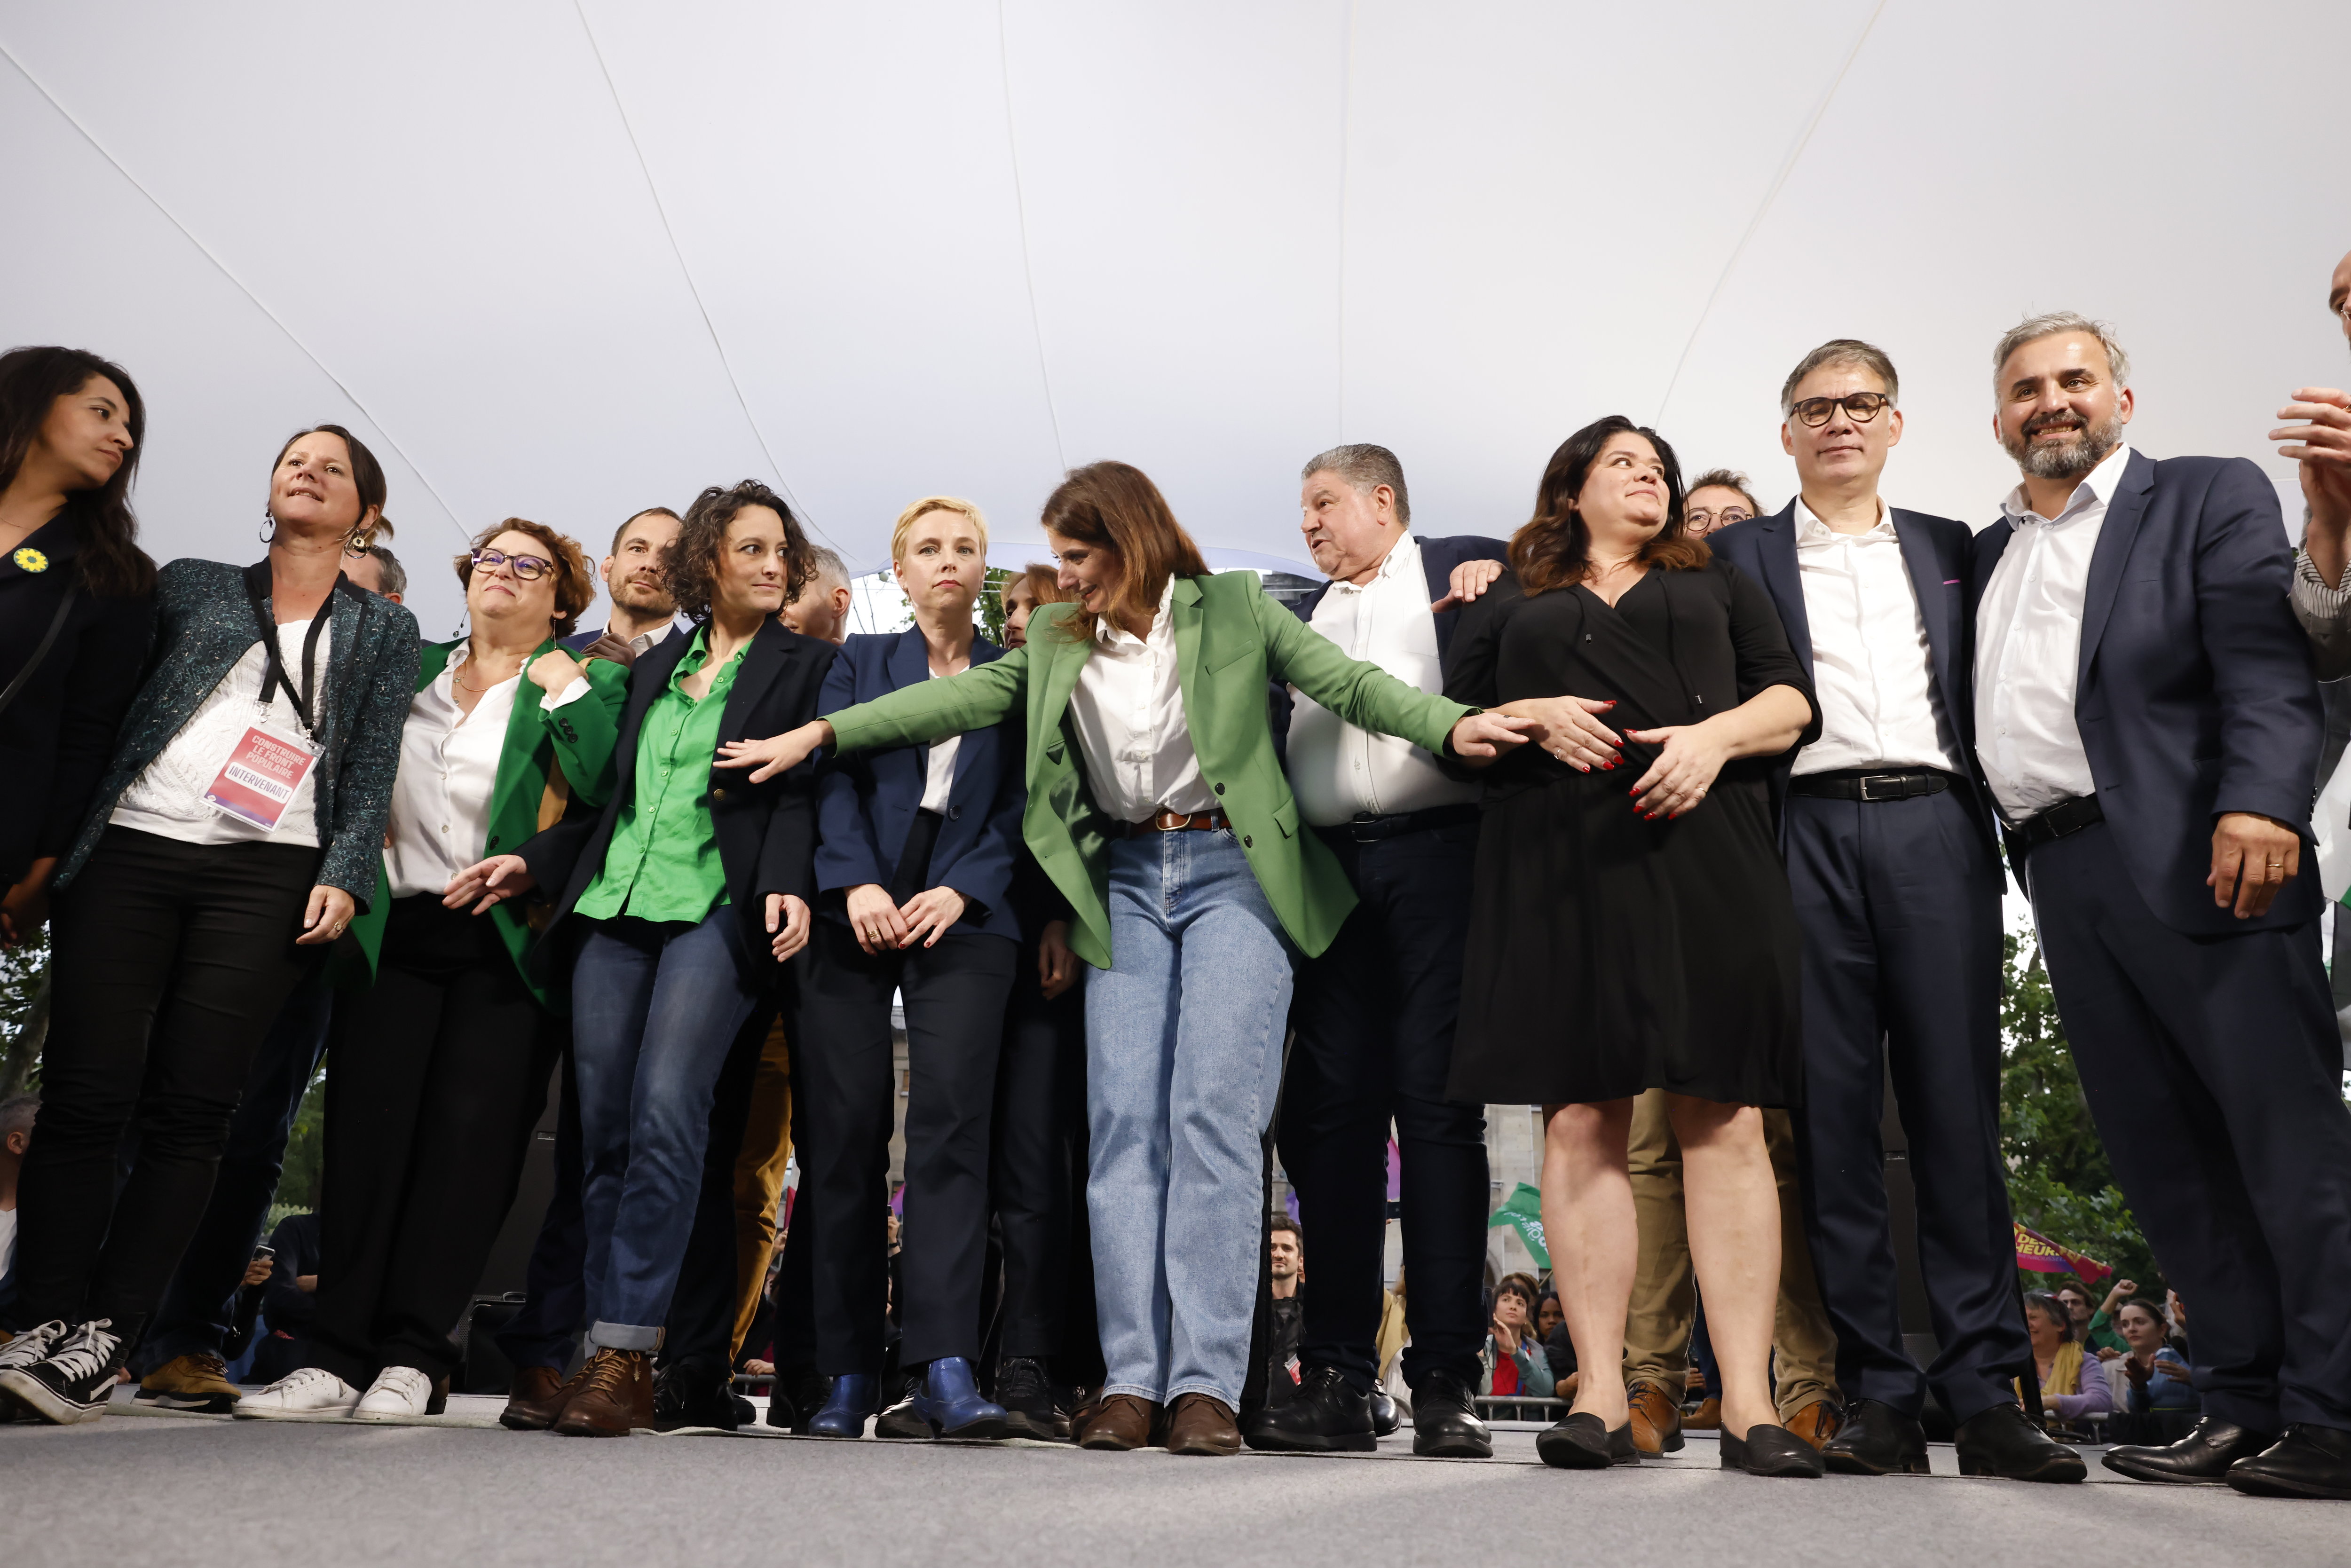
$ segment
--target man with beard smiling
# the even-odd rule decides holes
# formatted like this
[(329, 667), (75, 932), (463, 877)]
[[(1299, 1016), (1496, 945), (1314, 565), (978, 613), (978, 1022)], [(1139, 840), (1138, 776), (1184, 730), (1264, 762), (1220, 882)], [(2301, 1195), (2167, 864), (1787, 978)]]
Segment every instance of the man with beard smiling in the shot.
[(2108, 1450), (2106, 1467), (2147, 1480), (2227, 1482), (2252, 1495), (2351, 1498), (2351, 1117), (2340, 1097), (2341, 1047), (2320, 950), (2316, 879), (2300, 877), (2323, 725), (2309, 651), (2286, 601), (2291, 570), (2274, 487), (2251, 461), (2199, 457), (2152, 461), (2122, 440), (2134, 406), (2126, 355), (2105, 325), (2066, 312), (2027, 319), (1995, 350), (1995, 434), (2023, 474), (2000, 520), (1978, 537), (1970, 588), (1977, 607), (1976, 750), (2028, 893), (2069, 1042), (2121, 1186), (2173, 1284), (2198, 1307), (2194, 1377), (2206, 1417), (2179, 1444)]

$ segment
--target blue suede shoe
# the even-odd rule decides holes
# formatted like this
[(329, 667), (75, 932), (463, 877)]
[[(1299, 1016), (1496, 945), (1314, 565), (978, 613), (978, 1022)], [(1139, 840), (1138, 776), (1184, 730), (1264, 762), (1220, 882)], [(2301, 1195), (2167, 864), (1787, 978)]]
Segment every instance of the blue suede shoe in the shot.
[(930, 1361), (922, 1389), (912, 1397), (913, 1412), (928, 1424), (937, 1437), (992, 1439), (1005, 1436), (1009, 1417), (1005, 1407), (984, 1399), (977, 1392), (970, 1363), (963, 1357), (942, 1357)]
[(810, 1436), (856, 1440), (864, 1437), (865, 1422), (876, 1411), (878, 1393), (876, 1375), (869, 1374), (846, 1374), (836, 1376), (825, 1403), (807, 1425)]

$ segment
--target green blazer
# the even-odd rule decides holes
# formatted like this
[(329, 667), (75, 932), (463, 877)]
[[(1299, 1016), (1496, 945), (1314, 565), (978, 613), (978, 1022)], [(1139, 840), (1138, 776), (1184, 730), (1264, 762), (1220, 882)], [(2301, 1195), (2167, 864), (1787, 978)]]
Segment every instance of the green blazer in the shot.
[[(587, 696), (558, 711), (543, 707), (546, 694), (525, 675), (514, 702), (494, 787), (485, 854), (508, 853), (560, 817), (574, 795), (594, 807), (605, 803), (613, 786), (619, 713), (625, 696), (629, 668), (613, 661), (594, 658), (582, 665), (591, 688)], [(390, 901), (388, 877), (380, 859), (375, 895), (366, 913), (355, 917), (335, 953), (329, 977), (340, 988), (366, 989), (373, 985)], [(567, 999), (537, 985), (523, 960), (535, 936), (531, 922), (538, 899), (516, 899), (496, 904), (487, 915), (534, 996), (553, 1012), (568, 1012)], [(439, 676), (461, 641), (424, 645), (415, 689), (422, 691)], [(530, 657), (559, 649), (549, 638)]]
[[(1353, 725), (1402, 737), (1442, 756), (1453, 724), (1474, 709), (1417, 690), (1370, 664), (1356, 661), (1265, 594), (1255, 575), (1240, 572), (1175, 580), (1171, 607), (1185, 715), (1204, 779), (1213, 788), (1264, 893), (1291, 939), (1310, 957), (1326, 950), (1357, 898), (1336, 858), (1316, 835), (1304, 831), (1273, 743), (1268, 711), (1268, 681), (1291, 685)], [(1107, 907), (1107, 846), (1118, 826), (1097, 808), (1088, 789), (1068, 704), (1093, 643), (1076, 640), (1065, 625), (1075, 606), (1042, 605), (1030, 620), (1027, 645), (956, 676), (919, 683), (827, 716), (841, 751), (932, 742), (1019, 716), (1027, 720), (1024, 841), (1073, 910), (1071, 946), (1088, 963), (1107, 969), (1112, 958)]]

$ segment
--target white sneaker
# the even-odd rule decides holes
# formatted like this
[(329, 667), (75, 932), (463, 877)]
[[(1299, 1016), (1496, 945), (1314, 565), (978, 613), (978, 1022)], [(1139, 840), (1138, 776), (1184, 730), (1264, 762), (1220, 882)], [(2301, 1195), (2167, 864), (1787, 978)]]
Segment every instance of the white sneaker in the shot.
[(330, 1373), (315, 1367), (299, 1369), (254, 1394), (242, 1396), (232, 1409), (233, 1416), (243, 1418), (270, 1418), (322, 1416), (348, 1416), (360, 1397), (358, 1391)]
[(433, 1395), (433, 1380), (418, 1369), (405, 1366), (390, 1366), (383, 1369), (350, 1413), (350, 1418), (360, 1421), (397, 1422), (428, 1415)]

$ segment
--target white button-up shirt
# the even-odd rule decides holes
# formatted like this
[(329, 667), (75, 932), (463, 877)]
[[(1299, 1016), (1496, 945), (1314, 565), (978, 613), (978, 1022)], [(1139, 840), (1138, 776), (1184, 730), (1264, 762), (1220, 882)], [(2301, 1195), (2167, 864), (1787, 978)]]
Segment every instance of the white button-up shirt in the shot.
[(1184, 708), (1171, 609), (1174, 580), (1172, 575), (1146, 639), (1138, 639), (1103, 618), (1097, 622), (1094, 644), (1072, 692), (1070, 709), (1094, 800), (1104, 812), (1122, 821), (1141, 821), (1162, 809), (1190, 815), (1219, 810), (1218, 799), (1202, 778)]
[(1929, 768), (1961, 773), (1956, 734), (1933, 686), (1928, 631), (1891, 515), (1881, 497), (1878, 523), (1864, 534), (1842, 534), (1823, 522), (1799, 497), (1794, 507), (1796, 554), (1811, 638), (1815, 687), (1823, 726), (1820, 738), (1800, 750), (1792, 766), (1796, 776), (1861, 768), (1897, 770)]
[[(946, 810), (954, 782), (955, 769), (962, 737), (957, 735), (935, 743), (928, 747), (925, 790), (919, 804), (919, 810), (943, 815)], [(927, 678), (940, 678), (934, 670)]]
[(1979, 610), (1976, 664), (1977, 750), (1996, 802), (2011, 823), (2036, 814), (2068, 799), (2091, 795), (2096, 789), (2074, 715), (2083, 609), (2089, 570), (2107, 509), (2131, 457), (2127, 444), (2119, 446), (2078, 485), (2057, 518), (2043, 518), (2032, 510), (2021, 484), (2002, 504), (2013, 531), (1986, 587)]
[[(1483, 786), (1449, 779), (1427, 752), (1399, 737), (1373, 733), (1345, 721), (1292, 687), (1293, 709), (1288, 745), (1289, 774), (1301, 815), (1312, 826), (1338, 826), (1359, 814), (1386, 815), (1478, 800)], [(1426, 694), (1441, 694), (1443, 684), (1434, 620), (1419, 545), (1407, 530), (1392, 547), (1371, 581), (1362, 585), (1332, 581), (1318, 604), (1309, 623), (1353, 658), (1372, 663)]]

